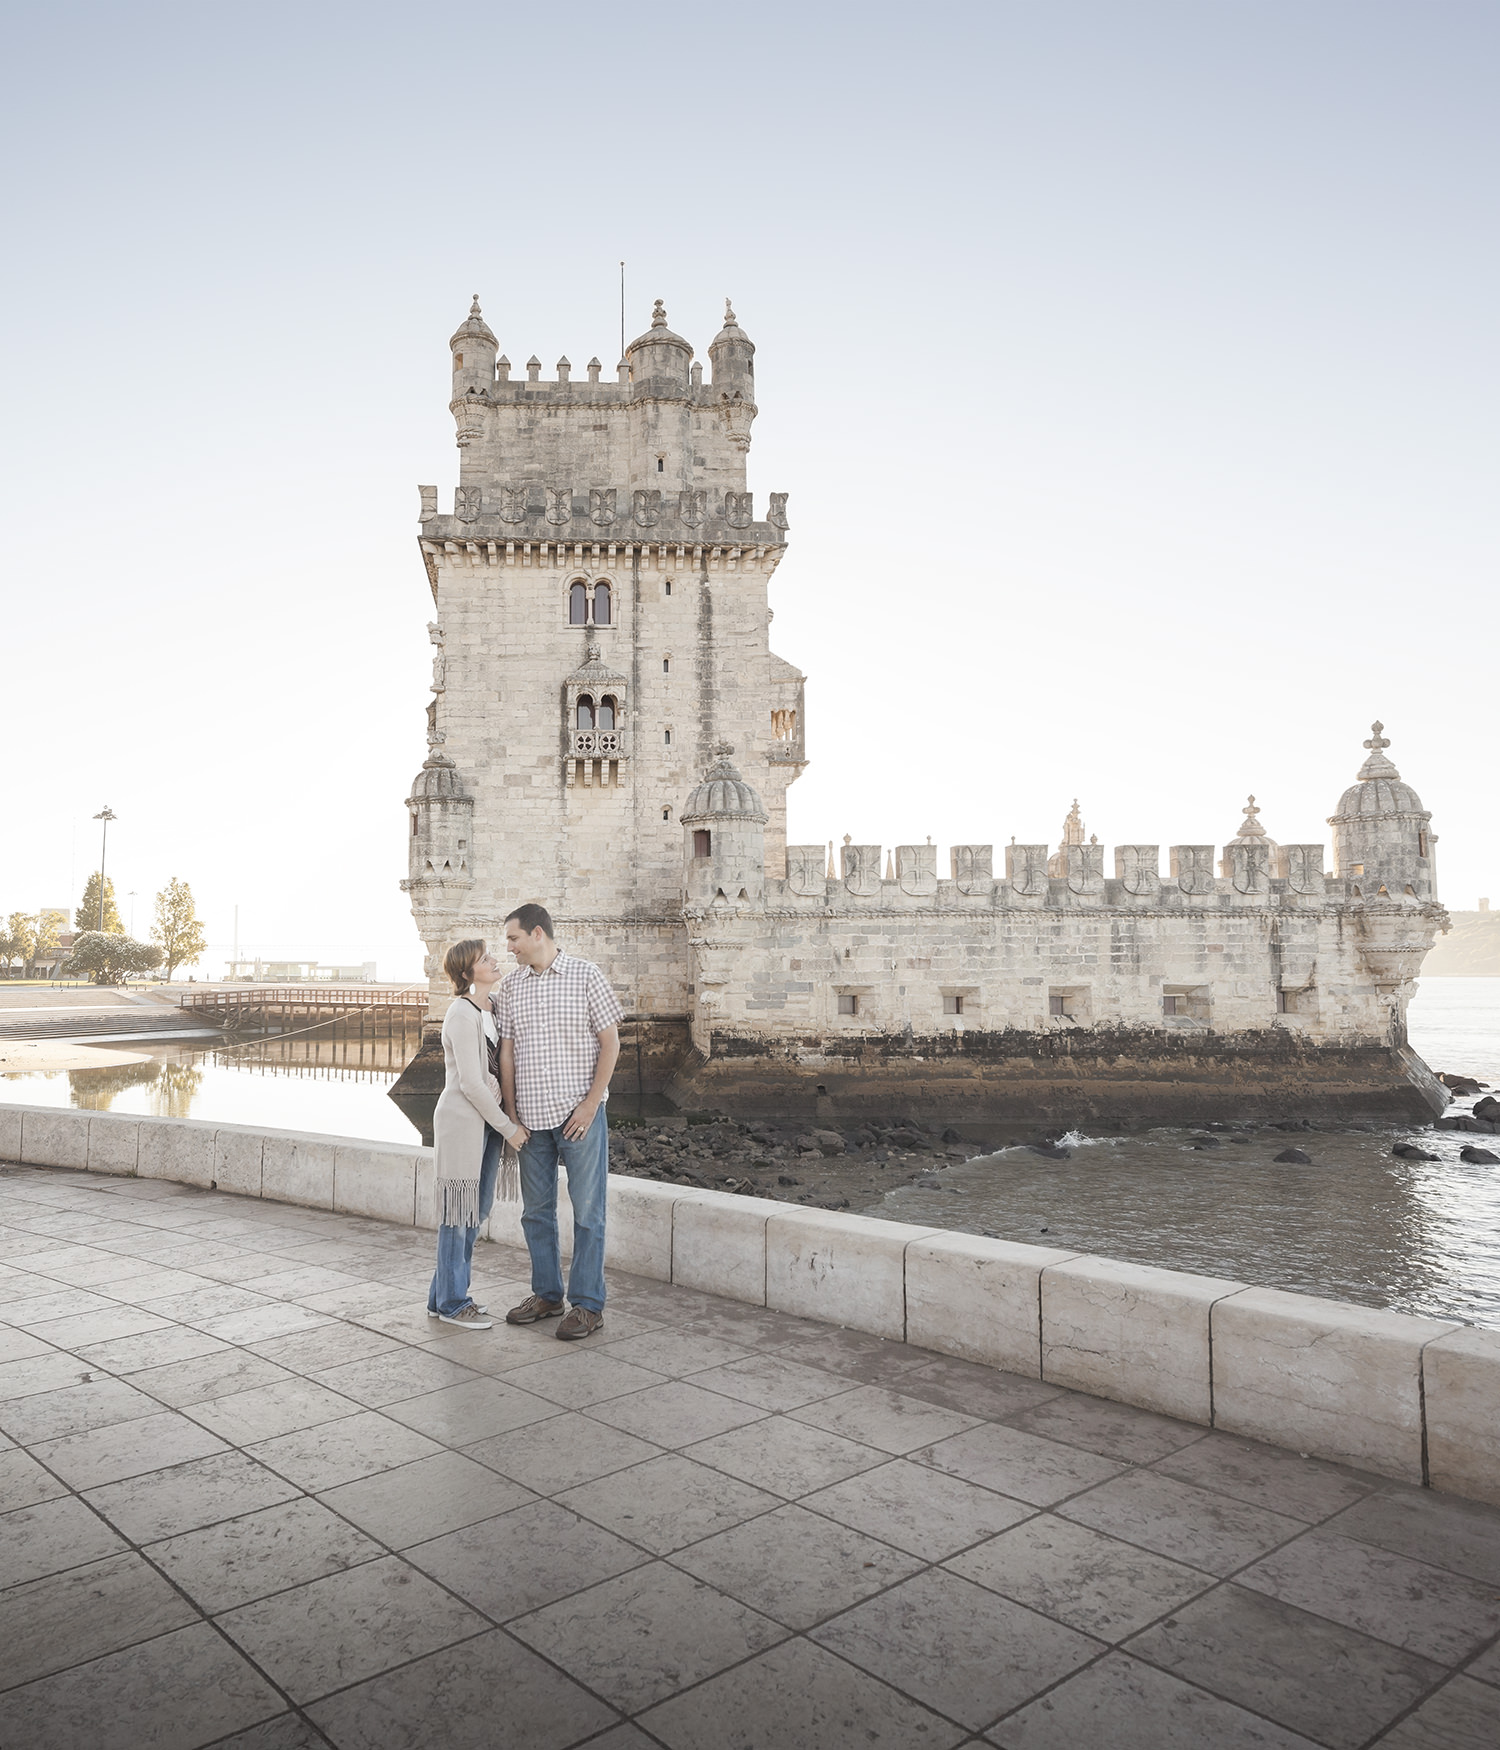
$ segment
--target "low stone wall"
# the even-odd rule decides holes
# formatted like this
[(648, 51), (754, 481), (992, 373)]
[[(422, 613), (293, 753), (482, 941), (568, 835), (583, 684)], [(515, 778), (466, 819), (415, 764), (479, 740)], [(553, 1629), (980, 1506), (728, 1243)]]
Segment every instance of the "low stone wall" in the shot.
[[(1048, 1248), (619, 1176), (610, 1180), (610, 1262), (617, 1268), (974, 1361), (1401, 1479), (1500, 1504), (1500, 1332)], [(0, 1105), (0, 1161), (151, 1177), (422, 1227), (436, 1225), (432, 1151), (312, 1134), (61, 1109)], [(520, 1245), (519, 1208), (501, 1204), (489, 1222), (489, 1238)], [(559, 1218), (566, 1249), (571, 1225), (565, 1197)]]

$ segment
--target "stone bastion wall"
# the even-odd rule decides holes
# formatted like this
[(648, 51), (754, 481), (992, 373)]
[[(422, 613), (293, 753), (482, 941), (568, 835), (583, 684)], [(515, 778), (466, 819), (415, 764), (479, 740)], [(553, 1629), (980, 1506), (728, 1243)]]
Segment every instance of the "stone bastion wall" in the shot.
[[(1500, 1504), (1500, 1332), (1115, 1260), (630, 1178), (610, 1178), (609, 1261), (614, 1268), (933, 1350), (1425, 1486)], [(436, 1226), (432, 1151), (304, 1133), (52, 1108), (0, 1106), (0, 1161), (109, 1174), (138, 1175), (420, 1227)], [(521, 1245), (518, 1206), (496, 1205), (486, 1237)], [(572, 1228), (564, 1196), (560, 1222), (566, 1246)]]

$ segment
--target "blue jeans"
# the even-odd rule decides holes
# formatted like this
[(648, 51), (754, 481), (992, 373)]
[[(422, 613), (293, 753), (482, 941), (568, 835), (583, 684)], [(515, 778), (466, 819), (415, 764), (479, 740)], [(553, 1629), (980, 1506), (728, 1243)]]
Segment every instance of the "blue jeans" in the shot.
[(574, 1218), (574, 1246), (568, 1284), (568, 1298), (573, 1305), (601, 1313), (605, 1302), (604, 1262), (608, 1163), (608, 1136), (606, 1110), (602, 1104), (586, 1136), (576, 1141), (565, 1139), (562, 1126), (533, 1131), (520, 1154), (520, 1178), (523, 1204), (522, 1227), (532, 1264), (532, 1293), (547, 1301), (562, 1301), (563, 1293), (556, 1209), (558, 1160), (564, 1163)]
[[(429, 1293), (428, 1310), (451, 1316), (468, 1304), (472, 1255), (479, 1227), (440, 1226), (438, 1230), (437, 1266)], [(481, 1223), (488, 1217), (494, 1201), (502, 1143), (498, 1133), (486, 1126), (480, 1181), (479, 1211)]]

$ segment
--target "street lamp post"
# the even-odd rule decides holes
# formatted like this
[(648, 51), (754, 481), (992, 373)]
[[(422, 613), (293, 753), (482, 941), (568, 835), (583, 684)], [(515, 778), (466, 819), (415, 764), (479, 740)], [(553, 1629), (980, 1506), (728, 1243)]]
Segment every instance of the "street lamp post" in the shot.
[(107, 845), (107, 830), (109, 822), (117, 818), (108, 806), (93, 818), (102, 822), (101, 856), (98, 927), (101, 934), (104, 929), (105, 887), (105, 861)]

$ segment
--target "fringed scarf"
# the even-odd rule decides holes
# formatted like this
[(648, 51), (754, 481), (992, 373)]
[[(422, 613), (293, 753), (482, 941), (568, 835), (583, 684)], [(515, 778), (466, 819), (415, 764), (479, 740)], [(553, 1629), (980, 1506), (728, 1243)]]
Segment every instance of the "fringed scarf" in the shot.
[[(440, 1225), (464, 1228), (480, 1226), (480, 1181), (477, 1177), (441, 1180), (438, 1185), (438, 1218)], [(519, 1154), (503, 1140), (496, 1195), (500, 1201), (512, 1204), (520, 1203)], [(498, 1101), (500, 1086), (500, 1049), (498, 1039), (491, 1041), (486, 1033), (485, 1037), (489, 1072)]]

